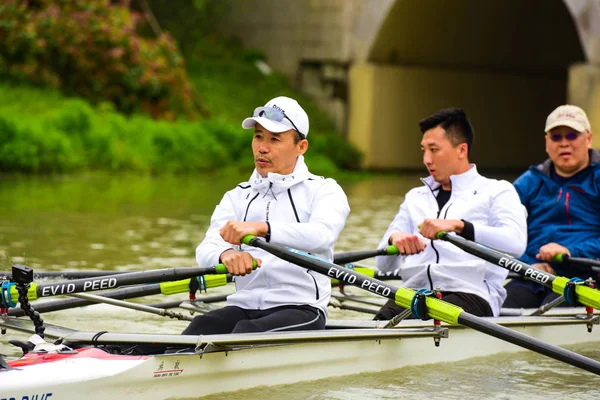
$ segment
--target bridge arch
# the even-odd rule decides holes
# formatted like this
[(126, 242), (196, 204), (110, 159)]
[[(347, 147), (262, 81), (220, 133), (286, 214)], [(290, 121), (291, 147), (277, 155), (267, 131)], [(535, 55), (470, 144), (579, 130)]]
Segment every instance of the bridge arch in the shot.
[(519, 169), (544, 159), (543, 128), (546, 116), (555, 107), (566, 102), (569, 66), (586, 60), (576, 27), (565, 2), (561, 0), (479, 0), (427, 1), (397, 0), (382, 3), (378, 9), (361, 17), (357, 23), (355, 36), (372, 37), (371, 43), (357, 41), (354, 52), (356, 61), (350, 69), (348, 138), (366, 154), (366, 166), (377, 169), (422, 169), (419, 147), (418, 120), (439, 109), (450, 106), (463, 107), (470, 117), (477, 133), (472, 157), (480, 166), (490, 169)]

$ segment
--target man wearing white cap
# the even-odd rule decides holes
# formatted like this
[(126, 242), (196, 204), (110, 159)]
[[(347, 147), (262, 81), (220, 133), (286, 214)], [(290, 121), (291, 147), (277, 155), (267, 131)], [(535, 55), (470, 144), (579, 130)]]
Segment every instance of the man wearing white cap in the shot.
[[(242, 237), (249, 234), (264, 238), (268, 242), (290, 246), (331, 261), (333, 257), (333, 246), (345, 224), (350, 209), (344, 191), (334, 180), (312, 175), (305, 164), (303, 155), (308, 149), (309, 118), (296, 100), (286, 97), (278, 97), (271, 100), (263, 107), (256, 108), (251, 116), (242, 122), (242, 128), (254, 130), (252, 145), (255, 169), (249, 180), (226, 193), (214, 212), (205, 238), (196, 250), (196, 260), (201, 267), (223, 263), (231, 274), (236, 276), (236, 292), (228, 297), (226, 307), (195, 318), (182, 334), (206, 334), (318, 329), (324, 329), (331, 289), (330, 278), (282, 260), (260, 249), (241, 244)], [(257, 261), (260, 268), (252, 270), (252, 261)]]
[[(543, 270), (560, 276), (598, 279), (598, 274), (590, 269), (551, 261), (559, 252), (573, 257), (600, 258), (600, 153), (592, 148), (592, 132), (588, 118), (582, 109), (573, 105), (562, 105), (554, 110), (547, 118), (545, 128), (546, 151), (549, 157), (544, 163), (531, 167), (513, 183), (523, 204), (528, 209), (528, 244), (527, 249), (521, 260)], [(532, 281), (517, 279), (506, 284), (507, 298), (503, 306), (510, 308), (536, 308), (558, 297), (553, 291)]]

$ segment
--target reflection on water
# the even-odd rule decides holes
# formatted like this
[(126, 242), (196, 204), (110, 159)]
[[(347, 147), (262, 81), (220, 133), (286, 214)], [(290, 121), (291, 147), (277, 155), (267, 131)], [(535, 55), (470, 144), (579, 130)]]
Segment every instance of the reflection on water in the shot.
[[(416, 399), (426, 398), (437, 399), (484, 399), (511, 400), (522, 399), (543, 400), (559, 398), (580, 399), (598, 399), (598, 379), (588, 373), (531, 352), (524, 352), (516, 354), (502, 354), (486, 357), (481, 357), (458, 362), (409, 367), (378, 373), (369, 373), (294, 384), (239, 391), (227, 395), (227, 400), (262, 399), (282, 399), (294, 400), (309, 399), (313, 400)], [(569, 347), (569, 349), (596, 359), (600, 358), (598, 342)], [(218, 400), (223, 395), (204, 396), (202, 400)]]
[[(39, 270), (69, 270), (84, 269), (133, 270), (194, 265), (194, 249), (203, 237), (212, 212), (224, 193), (246, 177), (217, 177), (213, 176), (152, 178), (91, 176), (85, 177), (33, 178), (0, 177), (0, 270), (9, 270), (12, 263), (22, 263)], [(592, 398), (597, 396), (595, 380), (588, 374), (532, 353), (506, 356), (502, 355), (449, 364), (405, 368), (391, 372), (364, 375), (236, 392), (226, 398), (279, 399), (312, 399), (455, 398), (536, 399), (560, 397)], [(411, 188), (421, 183), (417, 175), (403, 177), (391, 176), (339, 180), (349, 197), (351, 212), (335, 250), (374, 249), (397, 211), (403, 195)], [(180, 333), (188, 323), (103, 305), (45, 314), (46, 322), (78, 329), (149, 333)], [(18, 355), (17, 349), (6, 344), (9, 339), (25, 339), (24, 335), (11, 333), (0, 337), (0, 354)], [(366, 318), (362, 313), (332, 309), (330, 315), (334, 318)], [(600, 352), (593, 344), (574, 349), (596, 359), (600, 358)], [(156, 296), (138, 300), (147, 303), (165, 301), (165, 297)], [(229, 287), (213, 289), (210, 294), (227, 293), (233, 289)]]
[[(212, 213), (224, 193), (246, 177), (221, 178), (210, 177), (114, 178), (93, 176), (73, 178), (5, 178), (0, 180), (0, 268), (5, 269), (17, 262), (42, 270), (87, 269), (117, 269), (121, 270), (194, 265), (194, 249), (202, 239)], [(419, 182), (417, 177), (381, 177), (377, 178), (341, 181), (348, 195), (352, 211), (337, 246), (338, 250), (362, 248), (368, 249), (376, 245), (398, 208), (400, 197), (412, 186)]]

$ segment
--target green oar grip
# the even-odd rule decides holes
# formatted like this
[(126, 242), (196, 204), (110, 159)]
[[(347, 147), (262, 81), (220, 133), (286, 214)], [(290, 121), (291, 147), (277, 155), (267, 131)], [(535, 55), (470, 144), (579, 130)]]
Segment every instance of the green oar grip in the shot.
[(395, 255), (399, 254), (399, 251), (397, 247), (393, 245), (391, 245), (386, 247), (386, 254), (389, 255)]
[[(229, 272), (224, 264), (218, 264), (215, 266), (216, 274), (226, 274)], [(256, 269), (258, 266), (256, 260), (253, 260), (252, 263), (252, 270), (256, 270)]]
[(242, 238), (242, 243), (248, 245), (250, 245), (250, 241), (256, 237), (257, 236), (251, 235), (247, 235)]
[(552, 261), (561, 262), (566, 262), (568, 257), (568, 254), (567, 254), (560, 253), (553, 257)]
[(442, 236), (448, 232), (444, 231), (440, 231), (438, 232), (437, 232), (435, 236), (437, 240), (438, 239), (441, 239)]

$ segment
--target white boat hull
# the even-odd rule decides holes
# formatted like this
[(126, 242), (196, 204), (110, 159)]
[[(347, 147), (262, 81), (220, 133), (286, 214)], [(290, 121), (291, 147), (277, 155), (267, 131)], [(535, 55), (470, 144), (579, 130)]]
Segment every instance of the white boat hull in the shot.
[[(445, 328), (438, 332), (432, 331), (431, 322), (405, 321), (400, 328), (388, 329), (329, 330), (318, 332), (285, 332), (274, 334), (250, 334), (201, 336), (194, 339), (204, 350), (203, 354), (175, 354), (151, 356), (97, 356), (100, 350), (95, 349), (83, 351), (77, 356), (55, 361), (17, 367), (11, 370), (0, 372), (0, 399), (30, 400), (103, 399), (170, 399), (191, 398), (265, 385), (287, 384), (345, 375), (396, 369), (404, 366), (456, 361), (503, 352), (525, 351), (522, 348), (478, 332), (461, 327), (448, 327), (449, 338), (442, 338), (440, 347), (435, 347), (433, 337), (444, 334)], [(562, 346), (600, 340), (597, 332), (588, 333), (584, 322), (553, 317), (521, 318), (510, 317), (493, 319), (528, 335), (550, 343)], [(127, 340), (127, 334), (107, 334), (100, 337), (106, 341)], [(152, 335), (159, 341), (181, 338), (176, 335)], [(376, 326), (377, 322), (363, 321), (363, 326)], [(346, 325), (355, 325), (361, 321), (348, 321)], [(86, 357), (85, 352), (96, 353)], [(131, 335), (139, 338), (145, 335)]]

